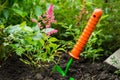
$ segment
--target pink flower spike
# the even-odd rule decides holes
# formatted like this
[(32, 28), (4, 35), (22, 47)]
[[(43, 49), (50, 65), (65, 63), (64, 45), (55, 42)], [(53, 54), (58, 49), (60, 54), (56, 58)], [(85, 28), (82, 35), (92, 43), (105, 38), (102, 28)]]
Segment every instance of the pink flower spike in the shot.
[(50, 15), (46, 15), (47, 20), (48, 19), (52, 17)]
[(51, 23), (56, 23), (56, 20), (50, 20)]
[(50, 28), (50, 27), (49, 23), (47, 26), (46, 24), (46, 28)]
[(43, 28), (39, 22), (38, 24), (37, 24), (40, 29), (42, 29)]
[(51, 4), (48, 9), (47, 12), (48, 15), (52, 16), (53, 14), (53, 5)]
[(38, 17), (41, 21), (43, 19), (42, 16), (38, 16)]
[(48, 32), (47, 35), (49, 36), (53, 34), (58, 32), (58, 30), (52, 30)]
[(59, 30), (54, 30), (53, 33), (57, 33), (58, 31)]
[(50, 36), (51, 34), (51, 32), (48, 32), (47, 35)]
[(32, 20), (31, 18), (32, 22), (37, 23), (39, 22), (35, 19), (33, 17)]
[(51, 15), (51, 19), (54, 19), (55, 18), (54, 14), (52, 17)]
[(42, 20), (42, 21), (45, 25), (47, 22), (46, 20)]

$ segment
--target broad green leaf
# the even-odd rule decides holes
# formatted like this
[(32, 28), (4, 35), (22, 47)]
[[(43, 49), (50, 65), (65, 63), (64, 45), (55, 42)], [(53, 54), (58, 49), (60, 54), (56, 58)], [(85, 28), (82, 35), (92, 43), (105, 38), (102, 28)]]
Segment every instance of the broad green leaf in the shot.
[(40, 6), (36, 6), (35, 11), (35, 15), (38, 16), (42, 15), (42, 8)]
[(9, 15), (9, 10), (5, 9), (3, 12), (4, 17), (7, 19), (8, 19)]
[(51, 37), (50, 39), (49, 37), (49, 42), (53, 42), (58, 41), (57, 38), (53, 37)]
[(0, 25), (0, 29), (4, 29), (6, 27), (4, 25)]
[(20, 24), (21, 29), (25, 31), (29, 31), (32, 32), (33, 31), (31, 27), (27, 26), (26, 27), (26, 22), (25, 21)]
[(21, 10), (17, 9), (13, 8), (15, 9), (12, 9), (13, 11), (23, 17), (24, 17), (28, 14), (27, 13)]
[(14, 25), (16, 26), (9, 26), (6, 30), (7, 32), (11, 34), (14, 33), (21, 31), (21, 27), (20, 29), (19, 25)]
[(110, 16), (108, 15), (103, 15), (101, 18), (101, 20), (103, 20), (107, 18), (108, 17)]
[(36, 25), (37, 26), (32, 27), (33, 31), (38, 32), (40, 32), (40, 28)]
[(36, 33), (36, 35), (32, 37), (34, 41), (35, 40), (40, 40), (42, 37), (42, 33)]
[(22, 27), (26, 26), (26, 21), (25, 21), (21, 23), (20, 26), (21, 27)]
[(26, 31), (33, 32), (32, 28), (27, 26), (24, 26), (24, 28)]

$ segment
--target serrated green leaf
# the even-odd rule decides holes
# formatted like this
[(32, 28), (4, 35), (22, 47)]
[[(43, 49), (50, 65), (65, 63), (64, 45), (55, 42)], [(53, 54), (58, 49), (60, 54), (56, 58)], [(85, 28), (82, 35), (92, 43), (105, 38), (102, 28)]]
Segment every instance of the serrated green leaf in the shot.
[(50, 53), (50, 47), (48, 46), (46, 46), (46, 49), (47, 53), (51, 54)]
[(55, 48), (53, 47), (57, 48), (59, 46), (57, 44), (51, 43), (50, 42), (49, 46)]
[(50, 42), (49, 47), (52, 47), (52, 54), (56, 49), (57, 51), (58, 45), (57, 44), (51, 43)]
[(16, 54), (20, 56), (24, 53), (24, 49), (20, 47), (16, 49)]
[(40, 39), (40, 43), (41, 43), (43, 47), (45, 43), (45, 41), (43, 39)]
[(63, 48), (58, 48), (57, 50), (65, 51), (65, 49)]

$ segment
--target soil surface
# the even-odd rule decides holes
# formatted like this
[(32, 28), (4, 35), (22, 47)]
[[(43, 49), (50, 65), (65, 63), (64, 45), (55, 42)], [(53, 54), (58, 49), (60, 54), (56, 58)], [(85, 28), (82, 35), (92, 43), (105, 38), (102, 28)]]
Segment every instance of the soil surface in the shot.
[[(89, 60), (84, 59), (82, 58), (79, 60), (75, 60), (71, 66), (69, 71), (66, 77), (62, 77), (58, 72), (52, 72), (53, 65), (52, 64), (48, 67), (41, 69), (34, 69), (34, 68), (27, 65), (26, 65), (20, 61), (17, 57), (11, 57), (9, 58), (3, 63), (2, 64), (0, 67), (0, 80), (69, 80), (70, 77), (72, 77), (76, 80), (120, 80), (120, 75), (114, 74), (115, 68), (112, 67), (103, 63), (104, 60), (100, 60), (93, 63)], [(64, 69), (69, 58), (69, 56), (67, 55), (63, 55), (59, 65)]]

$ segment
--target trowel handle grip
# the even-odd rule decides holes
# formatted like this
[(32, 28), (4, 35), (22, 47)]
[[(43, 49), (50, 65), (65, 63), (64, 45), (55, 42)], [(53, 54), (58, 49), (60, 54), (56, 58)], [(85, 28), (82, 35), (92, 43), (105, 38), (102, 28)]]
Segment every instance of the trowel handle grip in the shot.
[(87, 25), (86, 25), (84, 30), (83, 31), (76, 44), (75, 44), (73, 49), (71, 50), (70, 55), (72, 57), (76, 59), (79, 59), (79, 56), (84, 47), (88, 40), (95, 27), (99, 20), (102, 14), (102, 10), (100, 9), (95, 9), (90, 18), (88, 21)]

